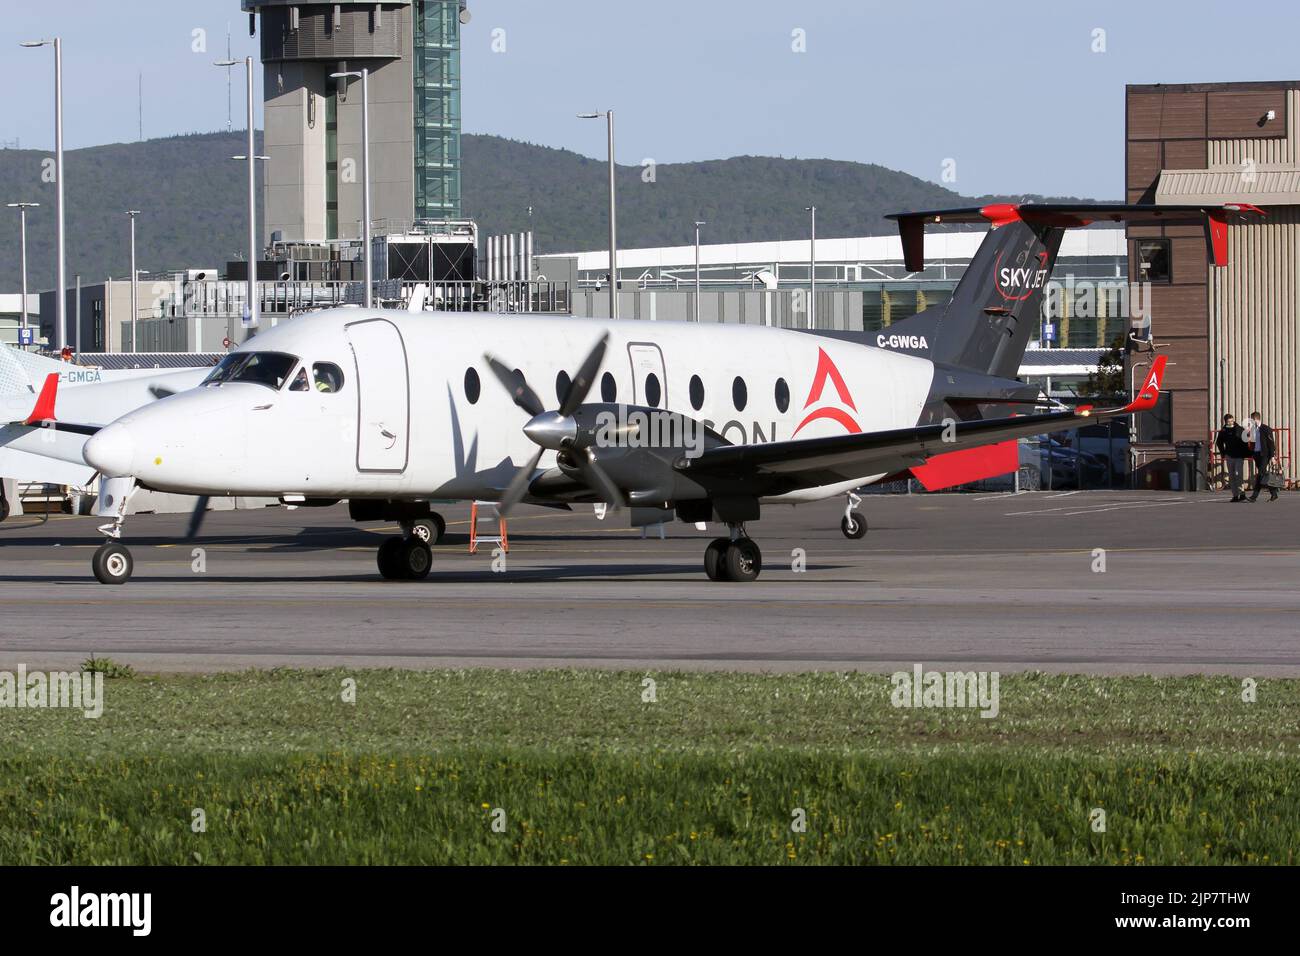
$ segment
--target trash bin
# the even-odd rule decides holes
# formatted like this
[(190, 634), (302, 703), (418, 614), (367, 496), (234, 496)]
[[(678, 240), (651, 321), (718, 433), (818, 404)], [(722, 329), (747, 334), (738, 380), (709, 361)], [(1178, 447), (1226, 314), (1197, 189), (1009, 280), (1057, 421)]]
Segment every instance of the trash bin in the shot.
[(1207, 490), (1206, 477), (1207, 463), (1205, 459), (1207, 444), (1200, 441), (1180, 441), (1175, 444), (1180, 490), (1191, 492)]

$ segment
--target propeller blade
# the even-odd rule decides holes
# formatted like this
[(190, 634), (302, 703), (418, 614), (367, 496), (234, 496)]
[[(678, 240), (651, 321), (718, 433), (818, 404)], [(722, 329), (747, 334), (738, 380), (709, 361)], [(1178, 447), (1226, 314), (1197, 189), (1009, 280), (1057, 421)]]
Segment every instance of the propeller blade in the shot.
[(496, 507), (498, 515), (504, 518), (525, 495), (534, 472), (537, 468), (545, 449), (540, 446), (527, 465), (519, 469), (506, 489)]
[(534, 418), (545, 410), (539, 398), (523, 377), (489, 354), (485, 354), (485, 358), (494, 374), (510, 393), (515, 404)]
[(578, 407), (582, 405), (594, 381), (595, 375), (603, 359), (606, 349), (608, 333), (604, 332), (572, 380), (559, 410), (559, 415), (566, 418), (572, 416)]
[(605, 471), (596, 461), (590, 449), (586, 448), (574, 454), (574, 460), (585, 482), (607, 503), (616, 510), (623, 507), (625, 503), (622, 493)]
[(204, 520), (209, 502), (209, 496), (204, 495), (197, 498), (195, 507), (191, 514), (189, 521), (186, 535), (187, 539), (192, 539), (196, 537)]

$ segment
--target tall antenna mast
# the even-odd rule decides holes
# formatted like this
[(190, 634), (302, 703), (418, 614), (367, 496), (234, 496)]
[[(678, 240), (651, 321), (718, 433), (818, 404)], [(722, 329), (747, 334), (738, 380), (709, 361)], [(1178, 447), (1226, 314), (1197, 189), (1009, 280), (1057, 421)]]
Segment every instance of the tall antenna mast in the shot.
[[(227, 65), (227, 96), (228, 106), (227, 129), (228, 133), (232, 132), (233, 128), (232, 117), (232, 94), (231, 67)], [(227, 29), (226, 34), (226, 61), (232, 62), (231, 51), (231, 42), (230, 25), (228, 20), (226, 25)]]

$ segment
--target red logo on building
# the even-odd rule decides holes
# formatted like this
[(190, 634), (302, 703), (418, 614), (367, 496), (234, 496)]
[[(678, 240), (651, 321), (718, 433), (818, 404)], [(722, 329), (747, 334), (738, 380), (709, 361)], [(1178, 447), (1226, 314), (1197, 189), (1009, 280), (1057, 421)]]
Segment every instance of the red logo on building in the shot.
[[(818, 361), (812, 384), (804, 408), (808, 408), (821, 400), (827, 381), (833, 385), (841, 404), (854, 412), (857, 410), (849, 390), (841, 373), (824, 349), (819, 348)], [(819, 419), (828, 419), (838, 422), (851, 434), (860, 433), (861, 429), (855, 418), (842, 408), (831, 406), (823, 406), (810, 412), (792, 433), (796, 436), (803, 427)]]

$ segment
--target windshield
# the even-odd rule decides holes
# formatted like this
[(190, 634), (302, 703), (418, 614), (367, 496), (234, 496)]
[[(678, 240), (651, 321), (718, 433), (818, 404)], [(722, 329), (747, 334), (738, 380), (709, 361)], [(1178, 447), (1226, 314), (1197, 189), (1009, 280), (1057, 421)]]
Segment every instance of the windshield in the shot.
[(234, 382), (249, 382), (263, 385), (276, 390), (280, 388), (298, 361), (297, 357), (285, 353), (259, 351), (255, 352), (238, 352), (229, 354), (218, 364), (204, 381), (204, 385)]

